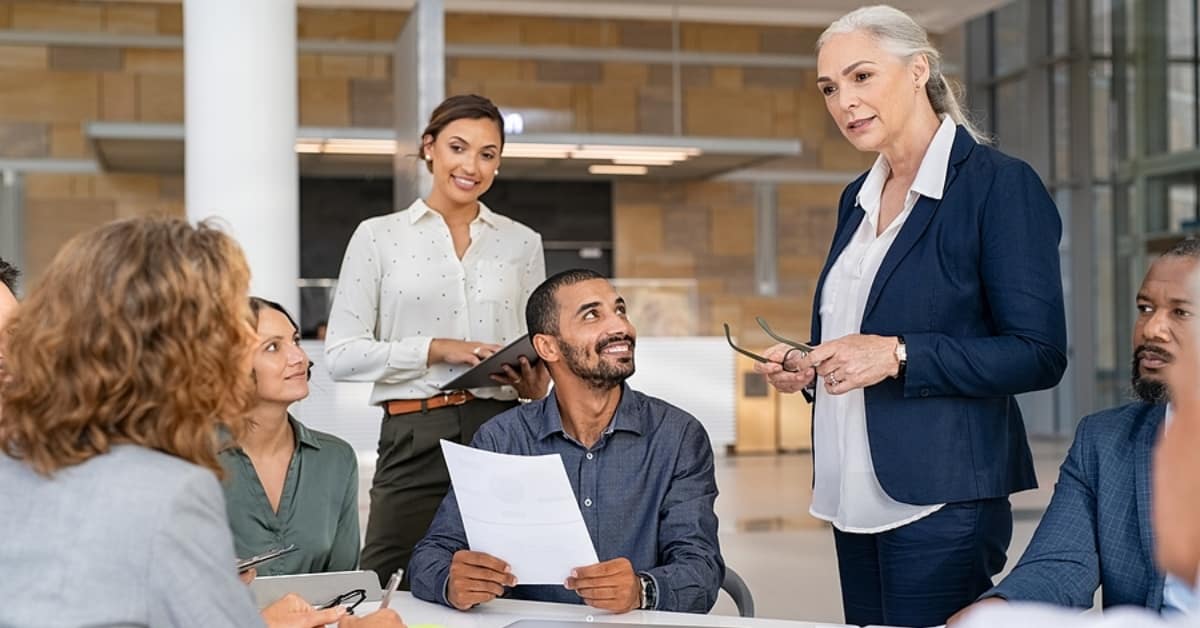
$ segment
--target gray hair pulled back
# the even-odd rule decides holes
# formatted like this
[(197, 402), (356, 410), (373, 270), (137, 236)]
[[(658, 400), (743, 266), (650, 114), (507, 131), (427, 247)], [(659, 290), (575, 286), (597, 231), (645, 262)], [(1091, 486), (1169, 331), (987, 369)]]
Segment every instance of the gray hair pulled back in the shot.
[(868, 33), (881, 47), (908, 63), (917, 55), (924, 55), (928, 62), (930, 73), (926, 86), (926, 93), (935, 113), (948, 115), (956, 124), (962, 125), (974, 140), (981, 143), (989, 143), (989, 138), (971, 122), (960, 102), (955, 88), (943, 73), (941, 54), (930, 42), (926, 31), (907, 14), (889, 5), (874, 5), (857, 9), (835, 20), (818, 38), (817, 47), (818, 52), (832, 36), (860, 31)]

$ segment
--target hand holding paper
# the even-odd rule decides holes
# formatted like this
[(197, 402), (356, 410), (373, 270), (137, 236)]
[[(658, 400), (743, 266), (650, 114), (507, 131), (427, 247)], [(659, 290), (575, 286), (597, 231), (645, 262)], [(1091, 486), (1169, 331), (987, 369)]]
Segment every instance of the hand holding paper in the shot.
[(595, 564), (599, 561), (559, 455), (515, 456), (484, 451), (442, 440), (441, 445), (451, 478), (469, 545), (472, 551), (489, 554), (507, 563), (518, 583), (562, 585), (576, 567)]

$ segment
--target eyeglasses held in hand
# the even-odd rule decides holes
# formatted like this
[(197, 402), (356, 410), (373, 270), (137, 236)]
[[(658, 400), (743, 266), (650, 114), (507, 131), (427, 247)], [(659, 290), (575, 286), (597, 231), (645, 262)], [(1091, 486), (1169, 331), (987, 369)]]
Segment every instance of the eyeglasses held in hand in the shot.
[(363, 602), (366, 597), (366, 590), (360, 588), (348, 591), (335, 597), (331, 600), (317, 606), (319, 610), (329, 609), (339, 605), (344, 606), (348, 614), (353, 614), (355, 608)]
[(779, 363), (785, 372), (798, 372), (799, 369), (787, 367), (787, 363), (793, 352), (799, 352), (801, 356), (805, 355), (813, 351), (813, 346), (795, 341), (779, 335), (773, 331), (762, 317), (756, 317), (756, 321), (766, 334), (778, 342), (791, 347), (778, 362), (738, 346), (732, 340), (730, 329), (728, 323), (723, 323), (724, 331), (728, 344), (736, 351), (760, 363)]

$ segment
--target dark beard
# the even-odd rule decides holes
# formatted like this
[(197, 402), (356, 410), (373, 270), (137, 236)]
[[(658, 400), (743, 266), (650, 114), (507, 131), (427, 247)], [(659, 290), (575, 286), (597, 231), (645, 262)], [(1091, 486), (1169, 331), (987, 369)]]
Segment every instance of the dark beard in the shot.
[(1143, 402), (1151, 404), (1165, 404), (1169, 402), (1169, 390), (1164, 382), (1142, 378), (1139, 372), (1138, 364), (1140, 351), (1135, 351), (1132, 363), (1132, 374), (1131, 378), (1134, 395)]
[(599, 358), (600, 352), (609, 344), (619, 341), (628, 341), (632, 352), (636, 341), (630, 336), (618, 336), (602, 340), (593, 350), (598, 359), (595, 366), (591, 366), (586, 363), (588, 351), (585, 347), (576, 347), (560, 340), (560, 347), (565, 364), (571, 372), (582, 380), (593, 390), (604, 391), (619, 386), (634, 373), (635, 369), (632, 354), (628, 361), (613, 365)]

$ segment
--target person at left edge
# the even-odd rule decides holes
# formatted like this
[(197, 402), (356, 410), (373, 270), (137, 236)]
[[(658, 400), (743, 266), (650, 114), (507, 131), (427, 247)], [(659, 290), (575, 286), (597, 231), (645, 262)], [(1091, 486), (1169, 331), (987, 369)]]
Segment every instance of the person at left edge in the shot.
[[(433, 176), (429, 197), (415, 200), (406, 210), (365, 220), (357, 227), (346, 249), (327, 330), (325, 353), (331, 374), (336, 380), (374, 382), (370, 400), (384, 411), (361, 566), (377, 573), (382, 585), (396, 569), (406, 568), (415, 544), (425, 533), (450, 484), (438, 442), (443, 438), (466, 445), (486, 420), (516, 405), (517, 400), (544, 398), (550, 379), (544, 367), (523, 363), (497, 379), (497, 386), (445, 394), (439, 387), (525, 333), (523, 313), (528, 294), (545, 278), (545, 264), (540, 236), (528, 227), (493, 212), (479, 200), (497, 177), (504, 140), (503, 118), (493, 102), (478, 95), (450, 96), (435, 109), (419, 141), (420, 156)], [(407, 575), (400, 588), (409, 588)]]

